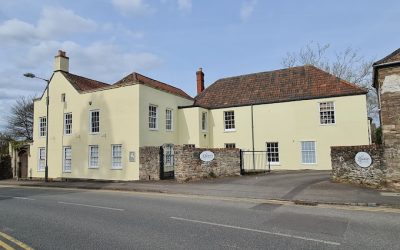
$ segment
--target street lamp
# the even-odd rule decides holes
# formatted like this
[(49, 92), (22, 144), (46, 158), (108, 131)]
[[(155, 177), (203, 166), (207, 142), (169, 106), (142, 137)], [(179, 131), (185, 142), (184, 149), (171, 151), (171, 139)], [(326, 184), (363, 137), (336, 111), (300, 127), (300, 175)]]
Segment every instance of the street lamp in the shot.
[(45, 169), (45, 182), (48, 182), (48, 142), (49, 134), (48, 136), (49, 130), (49, 86), (50, 80), (38, 77), (35, 74), (31, 73), (25, 73), (24, 76), (30, 78), (36, 78), (45, 81), (47, 84), (46, 89), (47, 89), (46, 108), (46, 114), (47, 112), (46, 119), (46, 150)]

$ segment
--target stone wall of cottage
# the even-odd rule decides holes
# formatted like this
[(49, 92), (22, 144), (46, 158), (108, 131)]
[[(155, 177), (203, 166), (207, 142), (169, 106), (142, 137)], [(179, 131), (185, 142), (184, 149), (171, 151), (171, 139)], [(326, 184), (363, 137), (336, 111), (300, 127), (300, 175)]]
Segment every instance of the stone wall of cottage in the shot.
[(149, 146), (147, 147), (141, 147), (139, 150), (139, 179), (142, 180), (159, 180), (160, 178), (160, 147), (155, 147)]
[(387, 172), (386, 176), (388, 188), (400, 190), (400, 66), (378, 69), (377, 75), (380, 93), (381, 111), (382, 133), (384, 149), (384, 154), (385, 164), (387, 168)]
[[(387, 170), (383, 162), (383, 148), (378, 145), (366, 145), (364, 146), (349, 146), (331, 147), (332, 171), (332, 180), (336, 182), (344, 182), (356, 184), (363, 186), (375, 188), (382, 188), (386, 186), (386, 178)], [(355, 157), (358, 152), (366, 152), (372, 157), (372, 165), (366, 168), (359, 167), (355, 160)]]
[[(207, 178), (211, 178), (225, 176), (233, 176), (240, 175), (240, 149), (227, 149), (223, 148), (219, 149), (211, 148), (213, 149), (199, 148), (191, 148), (183, 146), (174, 146), (175, 170), (175, 179), (180, 182), (184, 182), (192, 180), (197, 180)], [(213, 152), (215, 156), (214, 160), (209, 162), (205, 162), (200, 159), (200, 154), (206, 150)]]

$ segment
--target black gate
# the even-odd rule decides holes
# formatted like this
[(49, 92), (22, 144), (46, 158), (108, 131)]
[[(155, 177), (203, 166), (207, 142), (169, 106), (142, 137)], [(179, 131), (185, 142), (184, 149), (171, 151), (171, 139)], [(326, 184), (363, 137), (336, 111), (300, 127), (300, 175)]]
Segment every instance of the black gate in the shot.
[(240, 157), (241, 172), (242, 174), (251, 173), (270, 172), (270, 168), (271, 164), (268, 160), (267, 153), (267, 151), (245, 151), (241, 150), (241, 159)]
[(160, 147), (160, 178), (161, 180), (170, 179), (174, 179), (174, 157), (173, 144), (164, 144), (164, 145)]

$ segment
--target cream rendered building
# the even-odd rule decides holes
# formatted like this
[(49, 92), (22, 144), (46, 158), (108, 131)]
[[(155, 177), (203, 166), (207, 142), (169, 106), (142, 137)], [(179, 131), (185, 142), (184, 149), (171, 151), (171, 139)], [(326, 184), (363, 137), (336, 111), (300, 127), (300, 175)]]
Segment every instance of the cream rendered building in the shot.
[(274, 169), (331, 169), (330, 156), (330, 146), (342, 145), (362, 145), (369, 144), (369, 123), (367, 117), (365, 90), (337, 78), (312, 66), (306, 66), (221, 79), (204, 90), (204, 74), (200, 69), (197, 73), (197, 83), (198, 97), (192, 98), (183, 91), (170, 85), (157, 81), (136, 73), (131, 74), (116, 83), (111, 85), (69, 73), (69, 61), (64, 52), (60, 51), (55, 58), (55, 69), (47, 90), (34, 104), (34, 138), (29, 159), (29, 176), (35, 178), (44, 178), (47, 116), (46, 118), (46, 95), (49, 91), (49, 126), (48, 130), (49, 147), (48, 160), (49, 178), (70, 178), (124, 180), (139, 180), (139, 148), (145, 146), (160, 146), (164, 144), (189, 144), (198, 147), (218, 148), (223, 147), (235, 147), (245, 150), (267, 151), (264, 155)]

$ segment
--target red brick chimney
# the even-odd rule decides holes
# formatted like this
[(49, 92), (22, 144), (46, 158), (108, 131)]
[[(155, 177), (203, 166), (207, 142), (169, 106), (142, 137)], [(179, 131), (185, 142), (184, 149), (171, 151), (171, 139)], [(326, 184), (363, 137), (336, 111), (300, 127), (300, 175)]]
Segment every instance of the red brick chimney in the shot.
[(196, 72), (197, 82), (197, 94), (200, 94), (204, 89), (204, 73), (202, 72), (202, 68), (198, 68), (200, 69)]

